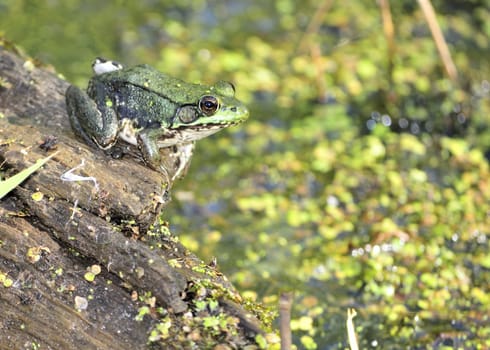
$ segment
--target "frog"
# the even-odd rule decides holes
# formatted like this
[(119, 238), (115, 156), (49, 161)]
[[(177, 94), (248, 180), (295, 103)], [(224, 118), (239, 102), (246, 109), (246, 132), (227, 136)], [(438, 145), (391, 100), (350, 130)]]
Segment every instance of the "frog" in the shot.
[[(118, 62), (96, 58), (92, 65), (94, 75), (89, 81), (86, 92), (72, 84), (68, 87), (65, 94), (67, 110), (71, 127), (75, 134), (91, 146), (107, 151), (121, 141), (137, 147), (146, 165), (151, 168), (164, 174), (172, 180), (182, 176), (189, 164), (195, 141), (213, 134), (225, 128), (241, 123), (249, 117), (249, 112), (246, 106), (235, 97), (235, 87), (229, 82), (220, 80), (213, 85), (190, 83), (162, 72), (146, 64), (125, 67)], [(176, 163), (176, 171), (168, 171), (169, 163)]]

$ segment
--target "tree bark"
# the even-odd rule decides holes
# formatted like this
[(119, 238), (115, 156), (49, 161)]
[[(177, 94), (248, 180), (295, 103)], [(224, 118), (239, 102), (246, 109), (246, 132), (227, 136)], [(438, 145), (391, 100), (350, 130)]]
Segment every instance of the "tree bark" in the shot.
[[(74, 137), (66, 115), (64, 94), (69, 84), (47, 68), (36, 68), (32, 62), (0, 46), (0, 160), (2, 178), (7, 178), (33, 164), (38, 159), (55, 154), (49, 162), (0, 201), (0, 349), (40, 348), (46, 349), (147, 349), (149, 334), (164, 314), (169, 315), (175, 328), (168, 338), (171, 342), (159, 341), (151, 345), (167, 348), (185, 348), (193, 334), (193, 342), (197, 341), (192, 329), (178, 326), (197, 313), (192, 301), (218, 295), (219, 313), (238, 319), (235, 335), (231, 338), (217, 331), (220, 342), (243, 346), (254, 343), (252, 338), (262, 331), (260, 322), (240, 306), (240, 297), (226, 278), (185, 249), (158, 218), (161, 209), (168, 201), (171, 184), (160, 174), (146, 167), (137, 156), (137, 151), (124, 145), (120, 146), (126, 156), (116, 159), (99, 150), (93, 149)], [(87, 267), (102, 266), (102, 272), (92, 281), (86, 277)], [(140, 321), (134, 320), (140, 308), (149, 305), (152, 312)], [(149, 293), (156, 298), (156, 305), (135, 296)], [(199, 293), (195, 293), (195, 285), (202, 285)], [(74, 168), (71, 179), (65, 174)], [(79, 177), (89, 177), (90, 181), (81, 181)], [(193, 325), (199, 328), (197, 316)], [(165, 311), (155, 312), (160, 305)]]

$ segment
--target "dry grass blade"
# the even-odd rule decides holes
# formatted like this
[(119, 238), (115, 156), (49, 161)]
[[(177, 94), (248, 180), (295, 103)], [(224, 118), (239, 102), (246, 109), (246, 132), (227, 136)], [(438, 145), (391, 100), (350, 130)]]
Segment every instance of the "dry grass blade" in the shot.
[(349, 345), (351, 350), (359, 350), (359, 347), (357, 341), (353, 319), (357, 314), (355, 310), (350, 308), (347, 311), (347, 317), (346, 326), (347, 324), (348, 337)]
[(417, 0), (422, 10), (427, 21), (433, 37), (447, 73), (449, 77), (453, 82), (457, 82), (458, 78), (458, 74), (450, 53), (448, 47), (436, 18), (435, 12), (430, 0)]
[(381, 10), (382, 19), (383, 23), (383, 29), (385, 37), (387, 42), (388, 48), (388, 71), (390, 80), (391, 82), (392, 76), (393, 66), (393, 62), (395, 51), (394, 28), (389, 1), (390, 0), (380, 0), (379, 3)]

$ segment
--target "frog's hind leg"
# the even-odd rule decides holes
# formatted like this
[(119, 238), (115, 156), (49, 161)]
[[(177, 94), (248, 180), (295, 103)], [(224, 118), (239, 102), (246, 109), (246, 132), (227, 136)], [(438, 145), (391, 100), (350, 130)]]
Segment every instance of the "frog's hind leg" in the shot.
[(76, 135), (80, 137), (89, 144), (104, 149), (108, 149), (112, 147), (117, 140), (117, 118), (114, 111), (103, 110), (111, 115), (104, 117), (95, 102), (82, 90), (74, 86), (70, 86), (66, 92), (66, 98), (67, 110), (72, 128)]
[(80, 89), (74, 86), (69, 86), (65, 94), (66, 98), (67, 111), (72, 129), (76, 135), (82, 138), (87, 144), (94, 146), (98, 145), (89, 137), (84, 129), (81, 125), (79, 119), (79, 115), (82, 119), (87, 117), (81, 116), (83, 114), (78, 107), (81, 102), (84, 106), (83, 98), (80, 96), (84, 93)]

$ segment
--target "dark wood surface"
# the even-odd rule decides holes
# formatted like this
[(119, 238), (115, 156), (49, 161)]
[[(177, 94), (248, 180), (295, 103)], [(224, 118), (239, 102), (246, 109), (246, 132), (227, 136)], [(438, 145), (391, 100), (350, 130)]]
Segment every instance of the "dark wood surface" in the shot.
[[(73, 136), (65, 110), (64, 93), (69, 84), (48, 69), (36, 67), (29, 61), (0, 46), (0, 160), (3, 177), (9, 177), (33, 164), (39, 159), (55, 153), (50, 161), (0, 201), (0, 274), (14, 281), (10, 287), (0, 287), (0, 349), (20, 349), (36, 343), (42, 349), (147, 349), (148, 334), (159, 317), (145, 316), (141, 322), (134, 319), (143, 303), (131, 297), (132, 293), (151, 292), (158, 304), (167, 309), (177, 322), (180, 316), (192, 310), (192, 300), (188, 286), (206, 279), (229, 295), (220, 299), (222, 311), (240, 319), (237, 344), (253, 344), (253, 336), (261, 331), (261, 324), (239, 305), (240, 297), (224, 276), (205, 265), (174, 238), (162, 223), (153, 226), (160, 211), (168, 202), (167, 189), (172, 186), (162, 175), (146, 167), (137, 157), (131, 156), (115, 159), (101, 151), (92, 149)], [(92, 178), (96, 181), (64, 181), (61, 175), (78, 166), (72, 174)], [(83, 277), (91, 265), (101, 265), (102, 271), (91, 283)], [(57, 140), (56, 146), (49, 151), (39, 146), (49, 137)], [(86, 309), (76, 310), (75, 297), (85, 298), (88, 302)], [(37, 261), (33, 261), (32, 252), (38, 252)], [(173, 343), (171, 348), (179, 348), (179, 343)], [(151, 227), (151, 236), (145, 233)]]

